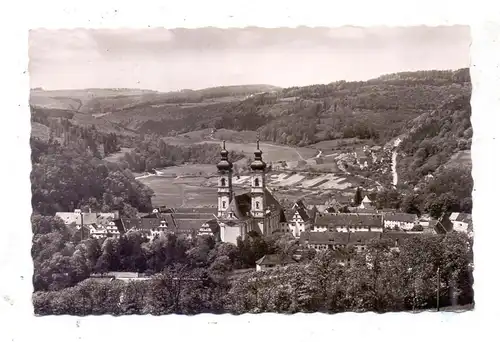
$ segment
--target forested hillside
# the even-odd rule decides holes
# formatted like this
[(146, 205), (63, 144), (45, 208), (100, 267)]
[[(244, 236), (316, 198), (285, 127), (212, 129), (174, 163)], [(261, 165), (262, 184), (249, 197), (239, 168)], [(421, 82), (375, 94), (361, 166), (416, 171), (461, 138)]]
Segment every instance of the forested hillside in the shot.
[(71, 211), (77, 208), (90, 208), (94, 211), (108, 212), (112, 210), (119, 210), (123, 216), (133, 217), (140, 211), (148, 211), (152, 209), (151, 200), (152, 190), (136, 180), (131, 172), (114, 164), (107, 163), (97, 157), (85, 147), (84, 142), (72, 142), (63, 146), (54, 140), (43, 141), (33, 137), (31, 141), (32, 155), (32, 166), (31, 178), (32, 190), (32, 204), (34, 213), (45, 215), (53, 215), (58, 211)]
[[(217, 144), (196, 144), (184, 146), (179, 146), (168, 144), (159, 137), (152, 135), (145, 138), (137, 143), (133, 151), (125, 153), (120, 161), (123, 166), (135, 172), (151, 171), (156, 168), (179, 165), (186, 163), (207, 164), (216, 164), (220, 158), (221, 146)], [(234, 162), (244, 157), (243, 153), (237, 153), (234, 151), (230, 151), (229, 158)]]
[(403, 138), (399, 148), (403, 155), (398, 164), (398, 171), (402, 180), (407, 182), (412, 185), (416, 185), (420, 179), (428, 174), (436, 171), (440, 166), (444, 164), (457, 152), (470, 150), (471, 146), (473, 133), (470, 119), (471, 115), (470, 98), (470, 94), (457, 97), (445, 103), (437, 109), (428, 112), (411, 121), (405, 126)]
[(325, 85), (313, 85), (305, 87), (294, 87), (255, 95), (243, 100), (235, 99), (231, 101), (188, 103), (174, 105), (170, 103), (152, 105), (146, 104), (113, 113), (101, 118), (143, 133), (152, 132), (164, 135), (170, 135), (208, 128), (222, 128), (236, 130), (257, 130), (263, 140), (284, 144), (303, 146), (325, 140), (356, 137), (364, 139), (371, 138), (383, 142), (401, 133), (407, 122), (426, 112), (437, 109), (450, 98), (469, 95), (471, 91), (467, 68), (456, 71), (427, 71), (390, 75), (364, 82), (350, 82), (340, 81)]
[[(425, 71), (396, 73), (363, 82), (350, 82), (340, 81), (328, 84), (282, 89), (264, 85), (221, 87), (165, 93), (131, 90), (92, 90), (91, 94), (82, 90), (79, 99), (87, 108), (97, 101), (100, 107), (113, 112), (94, 115), (73, 110), (32, 107), (32, 121), (38, 124), (34, 126), (33, 133), (44, 139), (48, 136), (64, 145), (79, 144), (79, 148), (90, 152), (94, 157), (101, 158), (118, 151), (123, 147), (132, 148), (131, 152), (116, 158), (121, 161), (121, 167), (137, 172), (189, 162), (196, 163), (214, 163), (221, 147), (208, 144), (177, 146), (163, 141), (161, 137), (183, 135), (188, 132), (210, 132), (214, 129), (227, 132), (223, 139), (232, 140), (231, 135), (259, 136), (263, 140), (286, 145), (305, 146), (324, 141), (353, 138), (379, 145), (386, 145), (398, 136), (402, 141), (398, 148), (397, 169), (400, 190), (413, 192), (415, 187), (420, 190), (415, 203), (405, 203), (418, 207), (421, 212), (431, 210), (436, 213), (446, 210), (470, 211), (471, 203), (472, 179), (470, 175), (470, 162), (463, 162), (469, 154), (472, 136), (470, 99), (471, 87), (468, 68), (454, 71)], [(377, 179), (377, 170), (365, 170), (369, 177)], [(449, 186), (441, 187), (433, 185), (438, 179)], [(425, 178), (430, 172), (434, 177), (433, 182)], [(344, 152), (352, 152), (352, 146), (345, 146)], [(57, 93), (57, 98), (60, 102), (64, 93)], [(242, 156), (233, 154), (232, 159), (237, 160)], [(209, 138), (200, 136), (197, 143)], [(391, 165), (382, 164), (389, 171)], [(455, 179), (445, 178), (453, 174)]]

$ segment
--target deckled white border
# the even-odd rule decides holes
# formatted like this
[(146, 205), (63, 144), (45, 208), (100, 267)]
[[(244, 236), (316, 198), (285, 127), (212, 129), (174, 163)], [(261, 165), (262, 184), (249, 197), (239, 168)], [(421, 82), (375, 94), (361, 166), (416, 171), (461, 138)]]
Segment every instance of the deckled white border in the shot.
[[(95, 341), (108, 340), (133, 341), (180, 339), (188, 341), (324, 340), (338, 338), (345, 340), (390, 340), (419, 341), (423, 339), (457, 341), (490, 336), (493, 341), (499, 335), (494, 329), (499, 320), (499, 290), (497, 257), (499, 196), (497, 159), (500, 154), (498, 137), (500, 105), (500, 12), (495, 1), (439, 1), (435, 0), (375, 1), (320, 1), (310, 0), (297, 4), (286, 1), (255, 0), (249, 1), (144, 1), (38, 1), (12, 1), (4, 7), (1, 56), (1, 152), (0, 240), (0, 341)], [(310, 26), (373, 25), (432, 25), (473, 23), (471, 55), (473, 87), (473, 117), (474, 141), (472, 149), (475, 185), (473, 213), (476, 231), (475, 252), (476, 269), (475, 273), (476, 311), (462, 314), (356, 314), (324, 315), (318, 314), (285, 316), (269, 314), (234, 316), (201, 315), (192, 317), (178, 316), (154, 317), (87, 317), (83, 318), (63, 317), (36, 318), (32, 315), (31, 280), (30, 182), (29, 115), (28, 100), (29, 96), (27, 42), (28, 28), (121, 27), (145, 27), (150, 26), (183, 27), (216, 26), (220, 27), (257, 26), (269, 27), (306, 25)], [(486, 17), (498, 23), (486, 22)]]

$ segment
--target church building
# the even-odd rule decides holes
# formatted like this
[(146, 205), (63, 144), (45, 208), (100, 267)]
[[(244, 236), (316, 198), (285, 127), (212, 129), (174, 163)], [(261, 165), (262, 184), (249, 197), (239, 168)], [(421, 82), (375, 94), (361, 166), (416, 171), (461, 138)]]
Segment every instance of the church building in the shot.
[(254, 159), (250, 166), (252, 174), (251, 179), (251, 187), (250, 191), (237, 195), (235, 193), (232, 186), (233, 176), (233, 165), (228, 159), (229, 152), (225, 149), (225, 142), (223, 142), (221, 154), (221, 159), (217, 165), (219, 175), (218, 184), (218, 205), (217, 218), (220, 228), (221, 241), (236, 244), (238, 236), (244, 238), (248, 232), (254, 231), (265, 236), (280, 231), (280, 223), (286, 221), (284, 211), (279, 203), (266, 186), (266, 172), (267, 166), (262, 157), (263, 152), (259, 149), (259, 141), (257, 141), (257, 148), (254, 154)]

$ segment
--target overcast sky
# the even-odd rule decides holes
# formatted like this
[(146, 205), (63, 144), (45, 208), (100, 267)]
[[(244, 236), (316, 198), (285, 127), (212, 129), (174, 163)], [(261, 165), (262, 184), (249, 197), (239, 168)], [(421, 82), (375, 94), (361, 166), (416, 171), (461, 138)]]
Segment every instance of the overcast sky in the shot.
[(98, 30), (79, 29), (73, 30), (36, 30), (29, 33), (31, 86), (50, 89), (105, 88), (115, 87), (151, 89), (165, 91), (184, 89), (196, 89), (214, 86), (246, 84), (269, 84), (279, 86), (286, 86), (328, 83), (339, 80), (364, 80), (393, 72), (432, 69), (456, 69), (469, 66), (469, 46), (471, 41), (469, 28), (465, 26), (437, 27), (421, 27), (405, 28), (290, 28), (268, 29), (261, 28), (229, 29), (208, 28), (187, 30), (148, 29)]

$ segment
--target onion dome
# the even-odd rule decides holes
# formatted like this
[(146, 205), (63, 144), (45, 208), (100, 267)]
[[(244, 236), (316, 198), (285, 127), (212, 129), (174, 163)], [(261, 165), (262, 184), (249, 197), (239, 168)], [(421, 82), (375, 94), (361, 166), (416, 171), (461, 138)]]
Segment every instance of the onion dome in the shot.
[(222, 149), (220, 153), (221, 157), (221, 159), (217, 165), (218, 170), (221, 171), (228, 171), (232, 169), (232, 164), (228, 159), (229, 152), (226, 150), (225, 145), (225, 141), (223, 141), (223, 144)]
[(252, 162), (250, 166), (252, 170), (257, 171), (264, 171), (266, 168), (266, 164), (262, 159), (262, 152), (259, 147), (259, 140), (257, 140), (257, 149), (254, 153), (255, 157), (253, 162)]

